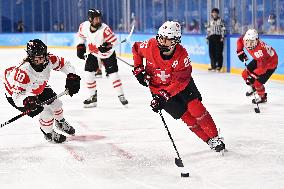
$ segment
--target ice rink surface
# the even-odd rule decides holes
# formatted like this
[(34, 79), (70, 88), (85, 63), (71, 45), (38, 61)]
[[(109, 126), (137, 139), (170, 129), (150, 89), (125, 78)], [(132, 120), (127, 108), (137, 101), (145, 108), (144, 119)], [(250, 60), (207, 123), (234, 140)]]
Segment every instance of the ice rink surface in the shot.
[[(176, 155), (159, 115), (153, 112), (149, 106), (151, 97), (148, 89), (140, 85), (132, 75), (132, 68), (119, 61), (120, 73), (126, 97), (129, 101), (129, 108), (122, 107), (112, 87), (112, 82), (105, 77), (97, 80), (98, 90), (98, 108), (84, 109), (82, 105), (83, 100), (89, 96), (84, 82), (79, 94), (72, 97), (63, 96), (65, 119), (76, 128), (76, 136), (68, 138), (68, 142), (61, 144), (53, 144), (46, 141), (39, 128), (38, 118), (24, 117), (0, 129), (0, 189), (22, 188), (33, 189), (39, 188), (48, 189), (76, 188), (91, 189), (184, 189), (192, 188), (197, 189), (284, 189), (284, 84), (276, 81), (268, 81), (266, 88), (268, 95), (268, 104), (260, 105), (261, 113), (256, 115), (250, 98), (244, 97), (247, 88), (240, 76), (223, 73), (209, 73), (205, 71), (193, 70), (193, 77), (203, 97), (203, 103), (211, 114), (225, 141), (228, 152), (223, 157), (209, 149), (208, 145), (203, 142), (194, 135), (182, 121), (173, 119), (164, 112), (164, 116), (185, 165), (190, 174), (190, 178), (181, 178), (179, 168), (173, 163)], [(17, 64), (25, 55), (25, 51), (21, 49), (0, 49), (0, 76), (3, 77), (3, 70), (11, 65)], [(0, 118), (1, 124), (20, 113), (6, 101), (2, 83), (0, 89)], [(84, 80), (84, 63), (76, 57), (76, 51), (65, 49), (50, 49), (54, 54), (62, 56), (71, 61)], [(63, 92), (65, 83), (65, 75), (54, 71), (51, 75), (50, 84), (57, 93)]]

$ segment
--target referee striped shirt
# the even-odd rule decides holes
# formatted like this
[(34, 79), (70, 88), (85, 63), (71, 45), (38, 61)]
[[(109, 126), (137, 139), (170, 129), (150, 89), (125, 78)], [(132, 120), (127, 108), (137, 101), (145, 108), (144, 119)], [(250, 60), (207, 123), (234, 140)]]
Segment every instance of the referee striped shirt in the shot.
[(207, 28), (207, 32), (208, 36), (215, 35), (221, 35), (223, 39), (224, 38), (225, 30), (226, 30), (224, 22), (224, 20), (219, 17), (216, 19), (211, 18), (209, 22), (208, 23)]

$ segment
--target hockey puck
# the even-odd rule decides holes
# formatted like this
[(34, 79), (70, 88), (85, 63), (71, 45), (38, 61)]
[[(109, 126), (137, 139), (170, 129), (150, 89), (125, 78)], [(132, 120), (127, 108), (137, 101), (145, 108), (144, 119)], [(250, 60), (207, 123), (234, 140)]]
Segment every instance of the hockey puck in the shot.
[(181, 173), (181, 177), (189, 177), (189, 173)]

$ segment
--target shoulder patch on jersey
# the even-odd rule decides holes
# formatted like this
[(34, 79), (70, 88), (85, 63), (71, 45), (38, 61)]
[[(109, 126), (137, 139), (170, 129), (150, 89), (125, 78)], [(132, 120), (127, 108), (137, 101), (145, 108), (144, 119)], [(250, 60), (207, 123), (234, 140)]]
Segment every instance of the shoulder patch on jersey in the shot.
[(26, 71), (22, 70), (18, 68), (16, 68), (14, 78), (14, 80), (20, 83), (25, 84), (29, 83), (30, 81), (30, 79)]
[(57, 62), (58, 58), (58, 57), (52, 54), (50, 54), (49, 57), (48, 57), (52, 64), (55, 64)]

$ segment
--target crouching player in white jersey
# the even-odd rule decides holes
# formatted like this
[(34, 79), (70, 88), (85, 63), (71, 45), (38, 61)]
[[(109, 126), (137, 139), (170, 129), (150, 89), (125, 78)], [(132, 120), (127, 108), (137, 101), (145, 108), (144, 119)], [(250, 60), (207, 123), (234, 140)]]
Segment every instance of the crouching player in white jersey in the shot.
[(67, 137), (54, 131), (53, 126), (55, 120), (55, 126), (61, 131), (68, 134), (73, 135), (75, 134), (75, 129), (64, 119), (63, 115), (62, 102), (58, 99), (43, 106), (38, 105), (41, 103), (57, 95), (48, 84), (50, 76), (51, 70), (61, 71), (67, 75), (65, 88), (69, 90), (69, 95), (72, 96), (78, 92), (80, 88), (80, 76), (76, 75), (74, 68), (69, 62), (64, 60), (64, 58), (47, 53), (47, 46), (39, 39), (29, 40), (27, 44), (27, 56), (20, 65), (9, 68), (5, 70), (5, 78), (6, 98), (11, 105), (22, 112), (29, 110), (28, 116), (33, 117), (40, 114), (39, 121), (41, 130), (44, 135), (45, 139), (51, 142), (60, 143), (64, 142)]
[(115, 35), (109, 27), (105, 24), (101, 22), (101, 17), (102, 15), (100, 11), (95, 9), (90, 9), (88, 12), (88, 20), (80, 24), (78, 33), (79, 39), (79, 43), (77, 46), (77, 56), (81, 59), (85, 59), (85, 54), (87, 49), (88, 55), (86, 59), (85, 69), (86, 73), (86, 80), (87, 88), (89, 89), (90, 97), (84, 101), (84, 107), (95, 107), (97, 104), (97, 87), (95, 74), (99, 67), (98, 63), (98, 59), (101, 59), (104, 65), (106, 70), (106, 74), (111, 78), (113, 83), (113, 87), (116, 91), (120, 102), (124, 105), (128, 104), (123, 92), (122, 83), (118, 74), (118, 68), (116, 55), (115, 50), (111, 47), (117, 43), (117, 39)]

